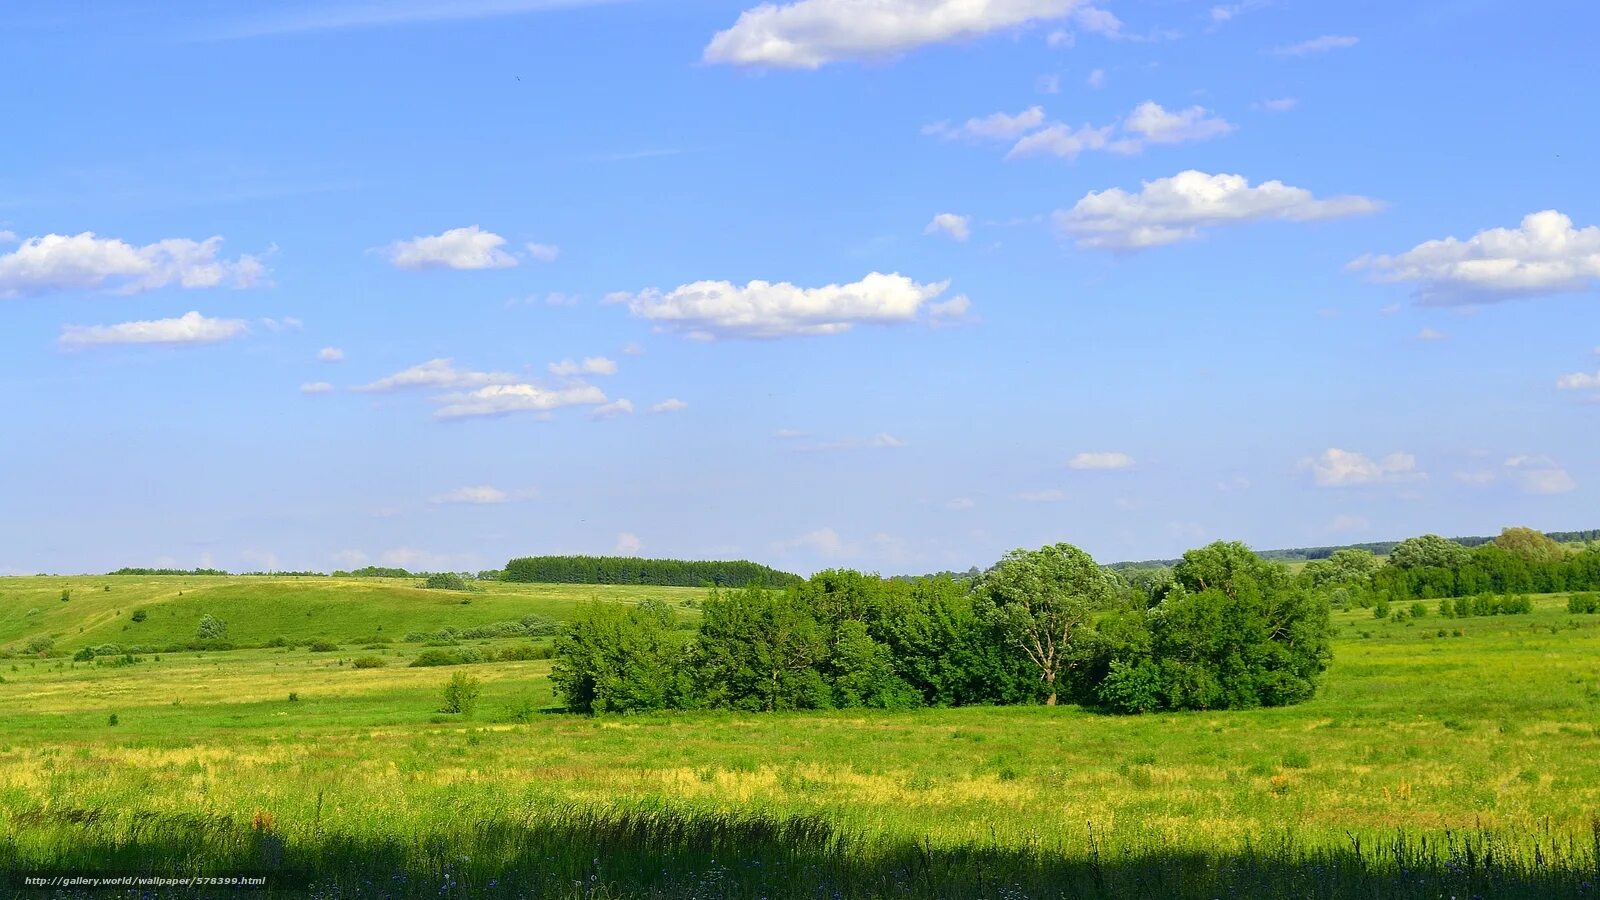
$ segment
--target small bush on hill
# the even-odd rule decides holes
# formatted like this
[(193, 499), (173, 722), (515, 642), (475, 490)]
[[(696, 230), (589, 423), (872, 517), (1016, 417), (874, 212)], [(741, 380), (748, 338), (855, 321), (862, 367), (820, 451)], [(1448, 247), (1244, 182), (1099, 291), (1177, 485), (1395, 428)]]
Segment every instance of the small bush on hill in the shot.
[(143, 609), (138, 609), (133, 612), (131, 616), (131, 622), (138, 623), (144, 622), (147, 618), (147, 612)]
[(430, 574), (425, 581), (424, 586), (429, 589), (460, 591), (465, 591), (471, 589), (462, 577), (455, 573), (443, 572)]
[(224, 639), (227, 635), (227, 627), (226, 623), (210, 614), (206, 614), (201, 619), (196, 631), (196, 639), (200, 641), (212, 641)]
[(1568, 612), (1576, 614), (1591, 614), (1600, 613), (1600, 594), (1592, 593), (1579, 593), (1568, 597)]
[(438, 648), (426, 650), (410, 663), (409, 667), (428, 667), (449, 666), (479, 663), (484, 661), (483, 654), (475, 648), (468, 648), (450, 649)]
[(334, 652), (340, 649), (337, 643), (324, 639), (319, 639), (311, 642), (308, 648), (311, 652), (323, 653), (326, 652)]
[(470, 716), (475, 709), (482, 690), (480, 680), (465, 673), (458, 672), (453, 674), (443, 690), (443, 705), (441, 712)]
[(373, 669), (385, 667), (387, 663), (383, 658), (373, 655), (368, 655), (355, 658), (352, 662), (352, 666), (357, 669)]

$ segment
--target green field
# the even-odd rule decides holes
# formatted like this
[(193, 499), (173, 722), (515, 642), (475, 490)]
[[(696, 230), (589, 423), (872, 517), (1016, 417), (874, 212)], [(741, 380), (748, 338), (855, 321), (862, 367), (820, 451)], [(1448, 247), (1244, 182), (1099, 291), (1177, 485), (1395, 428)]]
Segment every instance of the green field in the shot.
[[(52, 632), (57, 648), (184, 642), (205, 613), (224, 619), (237, 644), (324, 639), (341, 645), (331, 653), (292, 648), (145, 653), (133, 664), (19, 656), (0, 663), (0, 872), (265, 872), (277, 895), (364, 896), (929, 896), (1594, 896), (1600, 801), (1600, 617), (1568, 615), (1563, 596), (1538, 596), (1534, 615), (1380, 622), (1367, 611), (1336, 613), (1335, 659), (1315, 700), (1293, 708), (1113, 717), (1069, 707), (931, 709), (908, 712), (684, 713), (588, 718), (554, 711), (546, 660), (408, 669), (421, 647), (402, 634), (566, 613), (587, 600), (664, 599), (693, 614), (696, 589), (499, 585), (471, 594), (418, 590), (412, 581), (122, 576), (0, 579), (0, 647)], [(438, 714), (441, 687), (453, 671), (470, 671), (484, 681), (484, 699), (472, 718)], [(357, 670), (351, 659), (379, 655), (388, 666)]]

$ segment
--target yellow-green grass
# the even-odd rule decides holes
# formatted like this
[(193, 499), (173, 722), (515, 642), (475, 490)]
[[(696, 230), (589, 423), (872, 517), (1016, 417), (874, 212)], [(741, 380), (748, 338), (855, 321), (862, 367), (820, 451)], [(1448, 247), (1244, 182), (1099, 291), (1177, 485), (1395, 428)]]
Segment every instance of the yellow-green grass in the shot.
[[(1069, 707), (773, 714), (683, 713), (593, 719), (540, 710), (553, 702), (544, 660), (431, 669), (405, 668), (414, 646), (375, 650), (390, 666), (355, 670), (352, 650), (328, 655), (299, 649), (167, 654), (125, 667), (29, 659), (0, 661), (0, 834), (10, 834), (13, 864), (86, 863), (93, 848), (136, 846), (148, 822), (225, 822), (242, 833), (263, 816), (273, 840), (309, 859), (336, 837), (427, 877), (475, 878), (479, 888), (528, 846), (528, 829), (573, 828), (574, 817), (601, 813), (818, 824), (855, 848), (916, 847), (915, 858), (948, 860), (976, 850), (1026, 855), (1013, 874), (1039, 871), (1043, 860), (1086, 860), (1091, 846), (1108, 855), (1235, 853), (1291, 839), (1300, 847), (1347, 853), (1352, 844), (1491, 833), (1505, 858), (1533, 860), (1533, 844), (1572, 846), (1592, 877), (1591, 824), (1600, 808), (1600, 616), (1569, 616), (1563, 597), (1545, 596), (1530, 615), (1442, 620), (1435, 614), (1397, 625), (1358, 611), (1337, 614), (1336, 659), (1316, 700), (1286, 709), (1112, 717)], [(437, 714), (443, 681), (460, 670), (484, 680), (484, 700), (471, 719)], [(589, 865), (586, 851), (559, 863), (563, 878)], [(947, 895), (993, 896), (980, 886)]]
[[(483, 583), (466, 592), (423, 589), (420, 579), (336, 578), (239, 576), (39, 576), (0, 578), (0, 647), (20, 645), (37, 636), (53, 637), (56, 647), (67, 650), (110, 644), (160, 647), (193, 641), (201, 618), (209, 614), (226, 622), (227, 640), (239, 646), (262, 645), (280, 637), (291, 642), (321, 639), (338, 643), (378, 637), (400, 640), (407, 633), (469, 628), (536, 615), (562, 620), (578, 605), (593, 600), (636, 602), (653, 597), (678, 607), (705, 594), (692, 588)], [(144, 621), (133, 622), (133, 613), (143, 610)]]

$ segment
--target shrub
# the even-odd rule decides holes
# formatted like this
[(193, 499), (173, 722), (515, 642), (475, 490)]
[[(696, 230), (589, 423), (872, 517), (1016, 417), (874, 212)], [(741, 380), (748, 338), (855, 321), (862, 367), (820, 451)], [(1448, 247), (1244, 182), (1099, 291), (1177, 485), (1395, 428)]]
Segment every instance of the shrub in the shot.
[(1119, 660), (1111, 662), (1108, 675), (1100, 684), (1097, 692), (1099, 701), (1112, 711), (1134, 714), (1157, 710), (1161, 704), (1162, 683), (1159, 669), (1152, 661), (1144, 660), (1135, 665)]
[(424, 587), (430, 589), (461, 591), (465, 591), (470, 589), (465, 580), (459, 575), (455, 573), (444, 572), (431, 574), (425, 580)]
[(425, 650), (411, 663), (409, 667), (429, 667), (448, 666), (479, 663), (484, 661), (482, 653), (474, 648), (447, 649), (443, 648)]
[(1568, 612), (1576, 614), (1591, 614), (1600, 613), (1600, 594), (1592, 593), (1581, 593), (1571, 595), (1568, 599)]
[(1441, 598), (1438, 605), (1439, 613), (1442, 617), (1451, 618), (1457, 616), (1456, 606), (1451, 597)]
[(1409, 609), (1411, 617), (1415, 619), (1419, 619), (1425, 617), (1428, 611), (1426, 605), (1420, 601), (1411, 604)]
[(1373, 605), (1373, 616), (1377, 619), (1387, 619), (1390, 615), (1391, 611), (1389, 602), (1384, 599), (1380, 599)]
[(459, 672), (453, 674), (443, 690), (444, 704), (440, 712), (470, 716), (476, 707), (481, 691), (481, 684), (480, 680), (465, 673)]
[(67, 589), (62, 589), (60, 596), (60, 602), (68, 602), (71, 598), (71, 591)]
[(117, 714), (113, 713), (108, 716), (107, 722), (108, 726), (117, 726), (120, 720)]
[(138, 623), (145, 621), (147, 618), (147, 612), (143, 609), (138, 609), (133, 612), (131, 616), (131, 622)]
[(92, 661), (95, 657), (95, 652), (92, 648), (84, 647), (75, 653), (72, 658), (74, 662), (81, 662)]
[(1533, 608), (1531, 598), (1525, 594), (1505, 595), (1499, 598), (1496, 611), (1499, 615), (1530, 614)]
[(308, 649), (312, 652), (320, 653), (331, 652), (335, 652), (340, 649), (337, 644), (331, 641), (324, 639), (318, 639), (311, 642)]
[(386, 661), (380, 657), (373, 655), (369, 655), (355, 658), (352, 662), (352, 666), (357, 669), (371, 669), (382, 668), (386, 666)]
[(214, 641), (224, 639), (227, 635), (227, 627), (226, 623), (210, 614), (206, 614), (201, 618), (196, 631), (196, 639), (202, 641)]
[(299, 702), (300, 698), (297, 692), (292, 691), (287, 695), (288, 702), (294, 703)]

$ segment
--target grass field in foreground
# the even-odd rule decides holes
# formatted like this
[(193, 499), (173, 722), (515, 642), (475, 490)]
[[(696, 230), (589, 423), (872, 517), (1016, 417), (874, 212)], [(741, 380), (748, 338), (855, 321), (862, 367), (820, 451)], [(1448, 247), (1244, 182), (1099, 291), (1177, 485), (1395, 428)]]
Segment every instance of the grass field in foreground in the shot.
[[(1108, 717), (1070, 707), (774, 714), (687, 713), (594, 719), (534, 710), (552, 703), (545, 661), (466, 666), (486, 684), (474, 719), (437, 715), (440, 686), (454, 669), (404, 669), (417, 646), (323, 654), (298, 649), (168, 654), (120, 669), (37, 659), (0, 662), (0, 871), (269, 871), (283, 893), (313, 882), (321, 895), (824, 896), (930, 895), (943, 896), (1594, 896), (1600, 781), (1600, 617), (1567, 615), (1562, 597), (1537, 597), (1534, 615), (1384, 623), (1365, 613), (1339, 613), (1335, 661), (1316, 700), (1289, 709)], [(355, 670), (346, 663), (356, 652), (388, 654), (389, 668)]]

